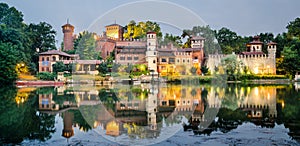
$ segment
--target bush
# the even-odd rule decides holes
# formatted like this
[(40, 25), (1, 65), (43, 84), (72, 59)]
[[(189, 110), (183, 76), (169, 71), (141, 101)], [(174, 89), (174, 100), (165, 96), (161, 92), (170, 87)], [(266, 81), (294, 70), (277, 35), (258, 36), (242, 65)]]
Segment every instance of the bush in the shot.
[(38, 72), (37, 78), (41, 80), (49, 80), (53, 81), (54, 79), (55, 77), (56, 79), (56, 74), (47, 72), (40, 72), (39, 74)]

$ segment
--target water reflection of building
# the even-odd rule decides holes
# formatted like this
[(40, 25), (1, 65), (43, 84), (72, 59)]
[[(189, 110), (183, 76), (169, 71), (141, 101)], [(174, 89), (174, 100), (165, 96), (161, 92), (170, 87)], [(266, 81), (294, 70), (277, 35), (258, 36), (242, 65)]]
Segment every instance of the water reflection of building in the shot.
[(53, 94), (51, 93), (47, 93), (49, 94), (39, 94), (39, 110), (59, 110), (59, 105), (54, 102), (53, 99)]
[(71, 112), (67, 111), (62, 114), (63, 120), (63, 125), (62, 136), (66, 138), (70, 138), (70, 137), (74, 136), (73, 124), (74, 114)]
[[(250, 89), (250, 87), (244, 88), (243, 86), (240, 90), (241, 94), (240, 95), (243, 99), (238, 102), (238, 106), (242, 109), (246, 111), (248, 111), (248, 117), (253, 118), (262, 118), (263, 116), (267, 116), (271, 118), (276, 118), (277, 116), (276, 103), (276, 88), (272, 87), (263, 86), (260, 86)], [(266, 110), (268, 114), (267, 115), (263, 115), (263, 111)], [(243, 94), (245, 93), (244, 90), (248, 90), (245, 92), (249, 94)]]

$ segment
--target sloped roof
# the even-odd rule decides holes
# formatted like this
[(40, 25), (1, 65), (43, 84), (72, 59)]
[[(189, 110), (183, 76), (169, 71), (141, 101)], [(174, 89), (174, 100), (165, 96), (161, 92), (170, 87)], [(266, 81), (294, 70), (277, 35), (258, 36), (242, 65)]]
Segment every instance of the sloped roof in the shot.
[(194, 36), (190, 39), (193, 40), (205, 40), (205, 38), (200, 36)]
[(63, 63), (66, 64), (74, 63), (83, 64), (100, 64), (103, 62), (100, 60), (63, 60)]
[(50, 51), (40, 53), (40, 55), (57, 55), (66, 56), (70, 57), (71, 55), (59, 50), (48, 50)]
[(272, 42), (270, 42), (266, 45), (276, 45), (277, 43), (271, 41)]

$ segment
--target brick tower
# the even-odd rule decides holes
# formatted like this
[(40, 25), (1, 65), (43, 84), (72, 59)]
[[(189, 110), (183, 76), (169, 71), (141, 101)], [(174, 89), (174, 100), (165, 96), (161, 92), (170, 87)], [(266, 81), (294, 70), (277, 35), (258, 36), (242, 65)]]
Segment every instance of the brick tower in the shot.
[(64, 34), (63, 43), (64, 41), (64, 51), (72, 50), (74, 49), (73, 46), (73, 39), (74, 25), (73, 27), (70, 23), (69, 25), (69, 21), (66, 22), (68, 23), (62, 26), (62, 31)]

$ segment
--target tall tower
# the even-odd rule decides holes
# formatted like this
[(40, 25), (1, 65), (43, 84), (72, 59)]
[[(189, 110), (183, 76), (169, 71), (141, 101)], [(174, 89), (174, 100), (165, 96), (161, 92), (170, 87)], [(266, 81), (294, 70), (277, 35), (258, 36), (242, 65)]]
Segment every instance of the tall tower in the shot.
[(68, 111), (67, 111), (63, 113), (63, 124), (64, 124), (62, 132), (62, 136), (66, 138), (70, 138), (70, 137), (74, 136), (74, 131), (72, 126), (73, 124), (74, 114)]
[(157, 85), (153, 84), (150, 84), (150, 94), (148, 94), (147, 102), (146, 106), (147, 116), (147, 122), (150, 130), (157, 130), (157, 121), (156, 116), (157, 118), (156, 114), (158, 111), (157, 112), (158, 98), (158, 90), (159, 90)]
[(153, 70), (156, 74), (157, 72), (157, 42), (156, 33), (154, 32), (148, 32), (147, 35), (147, 47), (146, 56), (146, 60), (148, 64), (148, 68), (149, 70)]
[(74, 26), (72, 26), (67, 20), (67, 24), (63, 25), (62, 27), (62, 31), (64, 34), (63, 42), (64, 44), (64, 51), (72, 50), (74, 49), (73, 46), (73, 40)]
[(275, 74), (276, 74), (276, 55), (277, 43), (273, 42), (270, 42), (267, 44), (268, 56), (270, 59), (271, 60), (270, 65), (268, 68), (269, 72), (268, 70), (268, 73)]

